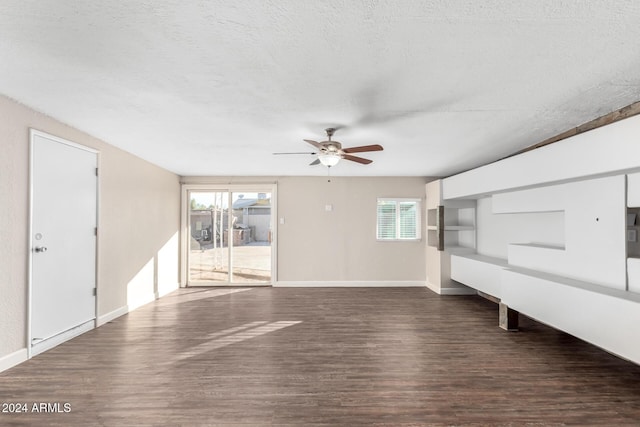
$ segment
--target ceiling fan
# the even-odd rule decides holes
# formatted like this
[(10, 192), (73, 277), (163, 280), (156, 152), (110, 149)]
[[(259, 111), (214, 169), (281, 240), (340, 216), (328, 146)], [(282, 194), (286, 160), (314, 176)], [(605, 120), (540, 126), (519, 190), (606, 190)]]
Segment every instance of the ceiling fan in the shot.
[(383, 147), (377, 144), (373, 145), (361, 146), (347, 148), (343, 148), (340, 142), (331, 140), (336, 128), (325, 128), (328, 139), (321, 142), (305, 139), (304, 141), (318, 149), (318, 152), (303, 152), (281, 153), (273, 153), (274, 155), (291, 154), (308, 154), (317, 155), (317, 159), (313, 161), (310, 165), (322, 164), (328, 167), (335, 166), (342, 159), (353, 161), (362, 164), (370, 164), (373, 160), (351, 155), (351, 153), (371, 152), (376, 151), (382, 151)]

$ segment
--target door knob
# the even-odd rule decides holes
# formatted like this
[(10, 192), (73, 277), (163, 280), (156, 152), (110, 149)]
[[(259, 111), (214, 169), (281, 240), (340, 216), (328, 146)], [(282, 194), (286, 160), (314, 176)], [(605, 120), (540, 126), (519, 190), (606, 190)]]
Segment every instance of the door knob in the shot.
[(35, 248), (35, 252), (39, 253), (44, 252), (48, 251), (47, 250), (47, 247), (40, 246), (36, 246)]

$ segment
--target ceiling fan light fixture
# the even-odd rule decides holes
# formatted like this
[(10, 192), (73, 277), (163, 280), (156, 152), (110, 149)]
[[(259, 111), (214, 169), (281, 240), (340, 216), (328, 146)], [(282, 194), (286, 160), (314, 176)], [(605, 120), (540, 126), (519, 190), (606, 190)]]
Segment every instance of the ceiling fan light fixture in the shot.
[(318, 154), (318, 158), (321, 164), (325, 166), (330, 167), (335, 166), (340, 161), (341, 157), (339, 153), (335, 152), (329, 152), (325, 153), (320, 153)]

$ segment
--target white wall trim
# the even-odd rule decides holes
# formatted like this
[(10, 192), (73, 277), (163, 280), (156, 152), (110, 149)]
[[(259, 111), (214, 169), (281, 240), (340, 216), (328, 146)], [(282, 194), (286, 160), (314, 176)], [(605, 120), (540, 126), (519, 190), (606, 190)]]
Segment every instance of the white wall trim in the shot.
[(180, 285), (177, 281), (171, 288), (167, 288), (162, 291), (156, 291), (155, 294), (156, 299), (159, 299), (179, 289)]
[(27, 348), (24, 348), (4, 356), (0, 358), (0, 372), (7, 370), (15, 366), (28, 360), (28, 352)]
[(36, 136), (39, 136), (43, 138), (49, 139), (62, 144), (93, 153), (99, 154), (99, 150), (79, 144), (57, 136), (48, 133), (43, 131), (37, 130), (33, 128), (29, 128), (30, 134), (30, 139), (32, 139)]
[(179, 288), (179, 284), (177, 282), (174, 287), (166, 290), (162, 292), (157, 291), (153, 293), (153, 297), (150, 293), (146, 298), (141, 300), (136, 304), (130, 306), (128, 305), (122, 306), (97, 318), (97, 327), (101, 326), (119, 317), (137, 309), (138, 308), (161, 298), (173, 292)]
[(122, 307), (100, 316), (97, 319), (97, 327), (101, 326), (123, 315), (128, 314), (129, 310), (127, 306), (122, 306)]
[(425, 287), (425, 281), (278, 281), (272, 286), (277, 287)]
[(439, 286), (436, 285), (431, 283), (427, 280), (425, 283), (425, 285), (427, 288), (428, 289), (435, 293), (439, 293), (438, 290), (439, 290)]
[(157, 295), (155, 291), (154, 292), (146, 293), (145, 295), (138, 298), (127, 305), (128, 313), (155, 301), (157, 299)]

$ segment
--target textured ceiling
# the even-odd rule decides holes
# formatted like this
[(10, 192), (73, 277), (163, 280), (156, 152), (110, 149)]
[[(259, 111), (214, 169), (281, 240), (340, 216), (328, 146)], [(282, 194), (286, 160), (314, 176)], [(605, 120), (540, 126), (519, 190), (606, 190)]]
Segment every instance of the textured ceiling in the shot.
[(323, 166), (308, 166), (313, 156), (273, 156), (272, 152), (309, 151), (302, 138), (322, 140), (326, 126), (343, 126), (334, 137), (346, 146), (382, 144), (386, 151), (362, 155), (375, 161), (367, 166), (344, 161), (332, 169), (333, 175), (403, 175), (426, 176), (447, 175), (492, 161), (640, 99), (640, 2), (633, 0), (460, 1), (338, 0), (215, 0), (77, 1), (1, 0), (0, 5), (0, 92), (36, 109), (181, 175), (325, 175)]

